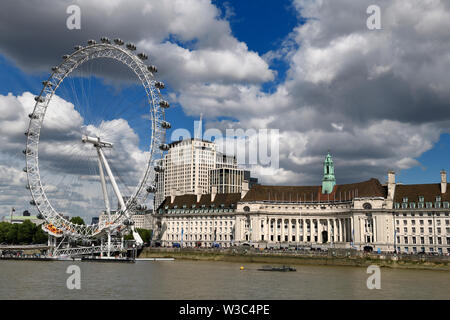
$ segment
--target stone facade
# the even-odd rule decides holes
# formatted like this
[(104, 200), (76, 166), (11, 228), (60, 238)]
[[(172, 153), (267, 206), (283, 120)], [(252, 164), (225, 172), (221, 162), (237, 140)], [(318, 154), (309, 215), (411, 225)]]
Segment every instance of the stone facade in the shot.
[(440, 184), (418, 185), (403, 185), (395, 183), (395, 174), (389, 171), (387, 184), (382, 186), (377, 179), (346, 185), (335, 185), (330, 193), (322, 193), (322, 186), (303, 186), (293, 187), (256, 185), (248, 191), (244, 188), (241, 193), (219, 195), (209, 194), (200, 196), (190, 195), (167, 197), (159, 208), (155, 216), (159, 226), (156, 238), (165, 246), (172, 246), (175, 242), (185, 246), (195, 246), (210, 247), (218, 244), (223, 247), (227, 247), (239, 244), (248, 244), (260, 248), (275, 247), (303, 246), (329, 248), (353, 248), (360, 250), (369, 245), (374, 251), (391, 252), (403, 252), (450, 253), (450, 194), (446, 187), (446, 176)]

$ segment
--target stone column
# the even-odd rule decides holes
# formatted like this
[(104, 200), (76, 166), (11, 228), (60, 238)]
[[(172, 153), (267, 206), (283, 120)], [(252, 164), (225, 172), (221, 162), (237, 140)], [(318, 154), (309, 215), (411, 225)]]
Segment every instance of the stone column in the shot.
[(320, 220), (320, 218), (317, 220), (318, 224), (318, 231), (317, 229), (318, 235), (318, 243), (321, 244), (322, 244), (322, 234), (323, 228), (322, 224)]
[(275, 242), (279, 241), (277, 239), (278, 234), (276, 233), (278, 233), (277, 226), (278, 218), (275, 218), (274, 221), (274, 242)]
[(377, 241), (377, 234), (376, 230), (377, 232), (376, 228), (377, 224), (376, 222), (377, 218), (376, 220), (377, 217), (373, 217), (372, 222), (373, 223), (372, 227), (373, 233), (374, 243), (378, 242)]
[(334, 236), (332, 232), (332, 222), (331, 224), (332, 219), (327, 219), (327, 223), (328, 227), (327, 225), (328, 239), (328, 243), (334, 243)]
[(336, 221), (336, 222), (338, 226), (338, 232), (337, 230), (338, 234), (339, 242), (343, 242), (342, 237), (342, 227), (340, 219), (338, 218)]
[(333, 219), (333, 226), (334, 240), (335, 242), (339, 242), (338, 239), (337, 223), (337, 220), (335, 219)]
[(328, 220), (328, 237), (329, 243), (333, 243), (335, 242), (334, 237), (334, 231), (332, 225), (332, 219), (328, 219), (327, 222)]
[(355, 242), (354, 235), (354, 227), (355, 229), (354, 222), (354, 215), (351, 219), (350, 217), (350, 222), (351, 236), (350, 241), (351, 241)]
[(289, 217), (288, 224), (288, 242), (291, 242), (292, 238), (292, 229), (291, 220)]
[(361, 242), (364, 243), (365, 241), (365, 220), (363, 217), (361, 220)]
[(306, 219), (302, 219), (302, 233), (303, 237), (302, 238), (302, 242), (306, 242), (306, 237), (305, 239), (306, 231)]

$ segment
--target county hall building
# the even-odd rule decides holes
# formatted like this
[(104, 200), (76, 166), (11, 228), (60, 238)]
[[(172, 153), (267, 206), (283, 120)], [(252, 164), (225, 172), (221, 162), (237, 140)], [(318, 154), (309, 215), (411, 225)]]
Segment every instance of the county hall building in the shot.
[(441, 171), (441, 183), (431, 184), (405, 185), (395, 183), (395, 172), (389, 171), (387, 184), (382, 184), (376, 179), (350, 184), (336, 184), (332, 157), (329, 153), (325, 158), (322, 185), (316, 186), (273, 186), (255, 185), (250, 189), (244, 180), (241, 193), (219, 193), (213, 188), (210, 194), (191, 194), (167, 196), (158, 208), (155, 215), (156, 227), (155, 237), (164, 246), (203, 247), (230, 247), (235, 245), (246, 244), (261, 248), (311, 247), (334, 248), (354, 248), (360, 251), (369, 245), (374, 251), (389, 252), (416, 253), (420, 252), (450, 254), (450, 194), (447, 190), (446, 171)]

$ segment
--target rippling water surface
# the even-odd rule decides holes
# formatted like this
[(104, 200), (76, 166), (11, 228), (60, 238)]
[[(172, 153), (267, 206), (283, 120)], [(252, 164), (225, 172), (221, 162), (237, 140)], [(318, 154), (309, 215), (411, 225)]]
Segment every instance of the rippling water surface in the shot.
[[(369, 275), (365, 268), (325, 266), (296, 266), (298, 272), (271, 272), (257, 271), (261, 264), (245, 264), (245, 270), (240, 270), (241, 264), (221, 262), (175, 261), (162, 261), (158, 262), (140, 261), (133, 264), (121, 263), (63, 262), (0, 261), (0, 299), (450, 299), (450, 272), (444, 271), (381, 269), (381, 290), (367, 290), (366, 282)], [(77, 264), (81, 270), (81, 290), (69, 290), (66, 286), (66, 280), (70, 275), (65, 272), (70, 264)]]

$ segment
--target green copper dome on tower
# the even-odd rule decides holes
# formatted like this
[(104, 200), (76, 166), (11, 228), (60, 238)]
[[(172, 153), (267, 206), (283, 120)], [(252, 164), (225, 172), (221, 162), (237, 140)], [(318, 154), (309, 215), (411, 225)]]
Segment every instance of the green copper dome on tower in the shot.
[(324, 162), (324, 174), (322, 182), (322, 194), (330, 194), (333, 190), (334, 187), (336, 183), (336, 181), (334, 173), (334, 166), (332, 158), (330, 154), (330, 152), (328, 152)]

